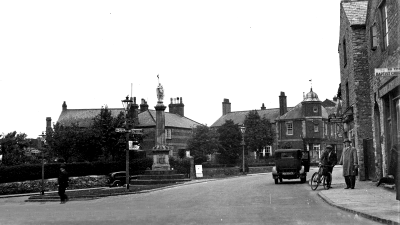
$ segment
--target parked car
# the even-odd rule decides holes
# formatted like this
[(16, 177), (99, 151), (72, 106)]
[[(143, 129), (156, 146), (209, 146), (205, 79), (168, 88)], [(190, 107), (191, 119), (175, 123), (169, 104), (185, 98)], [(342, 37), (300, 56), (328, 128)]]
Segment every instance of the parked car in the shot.
[[(107, 183), (110, 187), (114, 187), (123, 186), (125, 183), (126, 185), (126, 171), (120, 171), (116, 172), (113, 172), (107, 175)], [(135, 179), (138, 177), (136, 176), (130, 176), (130, 180)]]
[(275, 179), (275, 184), (278, 184), (278, 179), (282, 183), (282, 179), (297, 179), (299, 178), (302, 183), (306, 182), (307, 171), (308, 173), (310, 164), (309, 159), (309, 151), (304, 151), (300, 149), (279, 149), (275, 151), (275, 165), (272, 170), (272, 174), (274, 181)]

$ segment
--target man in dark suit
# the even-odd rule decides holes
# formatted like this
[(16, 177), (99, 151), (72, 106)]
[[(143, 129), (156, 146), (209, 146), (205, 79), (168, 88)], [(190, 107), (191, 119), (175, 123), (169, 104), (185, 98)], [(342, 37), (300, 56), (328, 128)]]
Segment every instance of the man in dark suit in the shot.
[(66, 168), (65, 164), (63, 164), (60, 166), (60, 170), (58, 180), (58, 193), (60, 197), (61, 203), (62, 204), (64, 204), (67, 200), (68, 202), (68, 197), (65, 193), (66, 188), (68, 187), (68, 183), (69, 179), (68, 174), (65, 168)]

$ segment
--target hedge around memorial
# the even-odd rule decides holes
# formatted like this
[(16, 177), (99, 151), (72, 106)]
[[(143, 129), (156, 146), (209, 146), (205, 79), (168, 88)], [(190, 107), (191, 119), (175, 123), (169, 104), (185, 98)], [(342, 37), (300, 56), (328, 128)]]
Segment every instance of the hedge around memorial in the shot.
[[(109, 173), (119, 171), (125, 171), (126, 167), (125, 160), (120, 162), (88, 162), (70, 163), (66, 163), (66, 169), (70, 177), (80, 176), (95, 175), (106, 175)], [(42, 164), (23, 164), (15, 166), (0, 166), (0, 183), (16, 182), (28, 180), (36, 180), (42, 178)], [(146, 169), (151, 168), (153, 162), (151, 158), (142, 158), (140, 159), (135, 159), (130, 162), (130, 173), (133, 175), (138, 174), (142, 174)], [(57, 178), (59, 173), (60, 163), (50, 163), (44, 165), (44, 178), (46, 179)]]

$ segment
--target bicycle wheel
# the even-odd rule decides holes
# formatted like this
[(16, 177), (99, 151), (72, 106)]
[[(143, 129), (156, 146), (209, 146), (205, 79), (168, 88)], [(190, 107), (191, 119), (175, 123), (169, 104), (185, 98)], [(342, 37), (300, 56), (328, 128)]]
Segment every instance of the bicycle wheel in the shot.
[(318, 172), (315, 172), (312, 176), (310, 182), (311, 188), (312, 190), (316, 190), (319, 184), (318, 183)]

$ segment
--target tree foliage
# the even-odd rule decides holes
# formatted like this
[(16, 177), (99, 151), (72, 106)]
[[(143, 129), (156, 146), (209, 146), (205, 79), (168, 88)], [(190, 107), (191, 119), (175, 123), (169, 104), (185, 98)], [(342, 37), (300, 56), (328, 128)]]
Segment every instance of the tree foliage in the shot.
[(266, 145), (272, 145), (274, 138), (274, 132), (272, 128), (272, 125), (269, 120), (264, 117), (262, 119), (259, 115), (255, 109), (247, 114), (244, 123), (245, 128), (246, 126), (245, 137), (245, 143), (250, 151), (259, 151), (263, 149)]
[(14, 131), (7, 134), (1, 139), (0, 140), (2, 157), (2, 164), (9, 166), (21, 164), (26, 162), (27, 161), (27, 157), (24, 153), (25, 148), (26, 148), (31, 145), (30, 144), (29, 140), (27, 139), (27, 135), (24, 133), (18, 133), (18, 135), (16, 131)]
[(205, 161), (206, 161), (207, 157), (208, 154), (212, 154), (218, 151), (219, 146), (218, 139), (218, 135), (216, 131), (206, 126), (200, 125), (193, 129), (192, 136), (188, 139), (187, 149), (190, 150), (191, 154), (194, 158), (195, 163), (201, 163)]
[(115, 129), (124, 127), (124, 123), (125, 119), (123, 112), (120, 113), (117, 117), (113, 117), (110, 110), (106, 107), (104, 107), (97, 116), (93, 119), (93, 123), (91, 129), (94, 135), (95, 139), (98, 143), (101, 150), (102, 156), (105, 160), (116, 160), (123, 157), (125, 153), (124, 152), (125, 142), (124, 138), (125, 136), (120, 133), (115, 132)]
[(221, 163), (228, 164), (236, 163), (236, 162), (239, 158), (241, 149), (241, 145), (242, 135), (239, 126), (236, 124), (231, 120), (226, 120), (224, 124), (217, 129), (218, 134), (219, 136), (218, 141), (219, 139), (219, 150), (218, 152), (220, 153), (219, 158)]
[(124, 136), (115, 132), (115, 128), (123, 127), (124, 117), (123, 113), (119, 114), (116, 118), (113, 117), (110, 110), (106, 107), (101, 109), (100, 113), (94, 117), (92, 125), (90, 127), (86, 128), (79, 127), (77, 123), (70, 126), (66, 126), (56, 123), (53, 130), (50, 135), (47, 135), (48, 142), (55, 156), (63, 158), (66, 162), (71, 161), (95, 161), (100, 159), (113, 161), (125, 156), (124, 148), (125, 146)]

